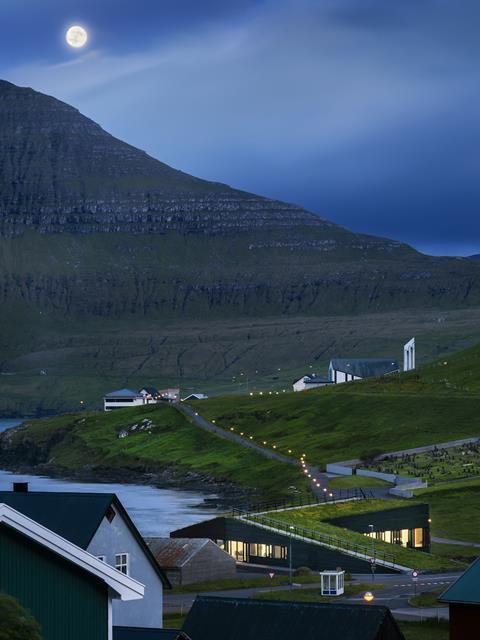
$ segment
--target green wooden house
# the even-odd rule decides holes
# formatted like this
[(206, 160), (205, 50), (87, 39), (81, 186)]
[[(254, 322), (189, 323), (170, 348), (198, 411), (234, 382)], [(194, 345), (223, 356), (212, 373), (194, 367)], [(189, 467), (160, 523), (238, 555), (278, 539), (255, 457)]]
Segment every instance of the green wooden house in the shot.
[(26, 608), (30, 610), (40, 624), (44, 640), (112, 640), (112, 599), (128, 601), (143, 598), (144, 586), (140, 583), (110, 566), (76, 545), (5, 504), (0, 504), (0, 590), (13, 596)]
[(449, 610), (450, 640), (466, 640), (480, 637), (480, 558), (477, 558), (468, 568), (439, 598), (440, 602), (448, 603)]

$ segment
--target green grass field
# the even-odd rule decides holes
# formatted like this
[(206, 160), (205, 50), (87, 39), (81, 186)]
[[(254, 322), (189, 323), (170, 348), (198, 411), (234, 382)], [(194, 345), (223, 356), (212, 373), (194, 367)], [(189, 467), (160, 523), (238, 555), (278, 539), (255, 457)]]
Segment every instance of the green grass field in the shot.
[(405, 637), (405, 640), (448, 640), (449, 636), (449, 629), (448, 622), (444, 621), (426, 620), (422, 622), (402, 621), (396, 621)]
[(373, 452), (380, 453), (480, 435), (477, 417), (480, 398), (480, 345), (425, 366), (416, 371), (380, 379), (367, 380), (304, 392), (236, 398), (222, 397), (196, 402), (195, 407), (204, 416), (215, 421), (218, 426), (240, 432), (283, 453), (291, 451), (298, 456), (307, 452), (307, 462), (322, 466), (329, 462), (366, 457)]
[[(407, 506), (412, 503), (401, 500), (385, 501), (381, 500), (364, 500), (296, 509), (279, 512), (273, 512), (269, 514), (273, 520), (284, 522), (320, 532), (363, 547), (371, 547), (373, 553), (373, 544), (371, 539), (359, 533), (332, 524), (326, 521), (335, 518), (350, 515), (373, 512), (381, 510)], [(447, 557), (430, 554), (379, 541), (375, 541), (376, 554), (386, 553), (394, 556), (396, 563), (406, 567), (424, 570), (451, 569), (457, 569), (466, 565), (460, 562), (453, 562)]]
[(456, 545), (433, 542), (431, 544), (431, 551), (436, 555), (458, 560), (469, 564), (475, 560), (476, 558), (480, 556), (480, 547), (473, 547), (461, 545)]
[(254, 594), (251, 598), (260, 599), (286, 601), (305, 602), (337, 602), (345, 596), (349, 596), (362, 594), (368, 591), (373, 592), (382, 588), (383, 584), (373, 584), (354, 583), (345, 585), (345, 589), (344, 596), (321, 596), (318, 588), (293, 588), (288, 590), (278, 591), (267, 591)]
[[(262, 587), (270, 587), (286, 585), (289, 583), (289, 575), (279, 575), (271, 578), (267, 575), (260, 577), (252, 577), (236, 578), (188, 584), (186, 585), (175, 586), (172, 590), (176, 593), (192, 593), (221, 591)], [(319, 583), (320, 578), (318, 574), (313, 573), (312, 575), (304, 575), (300, 576), (296, 575), (293, 578), (293, 582), (301, 584), (312, 584)]]
[(338, 477), (332, 478), (329, 482), (329, 487), (336, 488), (367, 488), (388, 487), (392, 487), (392, 484), (376, 478), (358, 476), (354, 475), (350, 476)]
[[(299, 493), (307, 489), (307, 482), (296, 467), (265, 458), (255, 452), (236, 445), (192, 425), (173, 407), (166, 405), (153, 405), (148, 407), (120, 410), (109, 413), (99, 412), (65, 415), (47, 419), (29, 421), (22, 427), (12, 432), (11, 449), (26, 464), (52, 460), (55, 464), (68, 470), (76, 470), (86, 467), (111, 470), (120, 469), (151, 473), (167, 470), (181, 482), (187, 473), (192, 472), (198, 482), (212, 480), (235, 484), (268, 495), (292, 495), (294, 485)], [(153, 426), (140, 431), (142, 420)], [(119, 433), (125, 430), (129, 433), (128, 437), (119, 438)], [(139, 425), (135, 431), (131, 429), (134, 425)]]
[[(471, 436), (478, 436), (480, 432), (477, 419), (480, 396), (480, 345), (405, 374), (304, 392), (245, 397), (224, 396), (192, 403), (200, 413), (222, 427), (284, 454), (295, 456), (306, 454), (306, 462), (321, 466), (329, 462), (357, 457)], [(295, 467), (274, 461), (194, 427), (172, 408), (159, 405), (136, 410), (128, 409), (111, 414), (87, 412), (28, 422), (29, 427), (18, 430), (12, 438), (4, 439), (0, 460), (34, 465), (50, 460), (70, 471), (87, 466), (148, 472), (166, 471), (179, 480), (192, 471), (196, 478), (233, 483), (274, 498), (308, 491), (306, 481)], [(431, 504), (434, 536), (477, 542), (480, 519), (478, 503), (478, 482), (469, 484), (438, 485), (439, 494), (431, 487), (419, 496)], [(151, 433), (129, 431), (128, 438), (118, 439), (119, 430), (128, 429), (147, 415), (156, 423)], [(337, 486), (358, 484), (358, 479), (346, 478), (333, 481)], [(451, 518), (450, 510), (462, 509), (465, 504), (466, 518)], [(362, 486), (378, 486), (378, 481), (361, 479)]]
[(445, 591), (445, 587), (441, 587), (431, 591), (422, 592), (411, 598), (409, 602), (410, 605), (416, 607), (420, 608), (439, 607), (445, 607), (449, 605), (439, 602), (437, 598)]
[(426, 502), (430, 505), (431, 525), (432, 535), (437, 537), (469, 542), (480, 543), (480, 479), (475, 480), (468, 480), (444, 484), (440, 484), (430, 488), (415, 491), (415, 495), (421, 502)]

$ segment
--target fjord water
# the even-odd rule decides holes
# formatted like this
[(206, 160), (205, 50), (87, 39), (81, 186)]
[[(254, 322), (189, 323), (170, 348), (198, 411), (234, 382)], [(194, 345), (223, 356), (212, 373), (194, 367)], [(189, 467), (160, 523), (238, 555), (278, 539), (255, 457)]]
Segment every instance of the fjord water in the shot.
[[(212, 516), (216, 511), (212, 508), (198, 508), (205, 498), (214, 498), (215, 496), (188, 491), (169, 489), (159, 489), (151, 486), (126, 484), (106, 483), (82, 483), (25, 474), (13, 474), (4, 470), (0, 470), (0, 491), (11, 490), (13, 482), (29, 482), (29, 490), (36, 491), (104, 492), (117, 494), (141, 533), (146, 537), (167, 537), (171, 531), (199, 522)], [(0, 419), (0, 432), (21, 423), (20, 419)]]

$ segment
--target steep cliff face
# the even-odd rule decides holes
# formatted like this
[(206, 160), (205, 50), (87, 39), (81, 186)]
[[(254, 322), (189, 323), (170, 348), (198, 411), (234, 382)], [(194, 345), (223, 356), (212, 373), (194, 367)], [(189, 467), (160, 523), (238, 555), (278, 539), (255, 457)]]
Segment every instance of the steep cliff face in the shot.
[[(408, 308), (444, 310), (480, 306), (480, 261), (430, 258), (397, 241), (353, 233), (299, 207), (250, 194), (185, 174), (118, 140), (69, 105), (35, 91), (0, 81), (0, 374), (56, 368), (59, 352), (71, 368), (106, 376), (104, 362), (98, 355), (113, 336), (136, 333), (146, 346), (167, 323), (180, 322), (190, 336), (199, 322), (222, 321), (223, 327), (240, 319), (358, 315), (387, 312)], [(181, 358), (181, 340), (168, 356), (179, 376), (189, 376), (189, 360)], [(220, 364), (208, 370), (223, 376), (242, 356), (220, 358)], [(300, 365), (297, 348), (282, 351), (282, 367)], [(206, 361), (216, 351), (214, 339), (201, 357)], [(128, 359), (136, 358), (137, 343), (132, 339)], [(8, 377), (0, 378), (0, 391), (8, 386)], [(342, 338), (339, 334), (336, 349), (341, 353)], [(94, 350), (85, 355), (85, 341)], [(250, 339), (247, 329), (241, 344)]]
[(43, 233), (52, 233), (65, 231), (86, 233), (120, 231), (143, 233), (157, 233), (173, 230), (190, 233), (214, 233), (245, 228), (264, 227), (292, 228), (301, 224), (326, 230), (335, 226), (295, 206), (263, 198), (190, 176), (150, 157), (145, 153), (109, 135), (99, 126), (65, 103), (27, 88), (22, 88), (0, 80), (0, 167), (2, 178), (0, 213), (3, 235), (20, 233), (23, 227), (31, 227)]

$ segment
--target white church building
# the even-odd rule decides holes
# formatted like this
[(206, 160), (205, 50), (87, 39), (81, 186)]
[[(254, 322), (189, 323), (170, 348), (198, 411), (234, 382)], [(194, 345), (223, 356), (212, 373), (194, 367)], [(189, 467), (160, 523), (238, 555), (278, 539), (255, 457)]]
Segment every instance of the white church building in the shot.
[(333, 383), (338, 384), (371, 377), (377, 377), (399, 373), (400, 370), (398, 361), (393, 359), (368, 358), (366, 359), (350, 359), (339, 358), (330, 360), (329, 371), (329, 378)]

